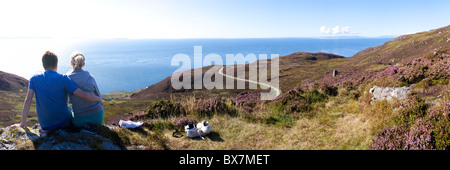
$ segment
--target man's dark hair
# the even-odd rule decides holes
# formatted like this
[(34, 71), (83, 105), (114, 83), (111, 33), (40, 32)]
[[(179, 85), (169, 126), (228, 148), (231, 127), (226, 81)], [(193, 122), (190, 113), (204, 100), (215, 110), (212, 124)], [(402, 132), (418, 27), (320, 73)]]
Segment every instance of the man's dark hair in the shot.
[(49, 51), (46, 51), (44, 55), (42, 57), (42, 61), (44, 69), (47, 70), (56, 68), (58, 62), (58, 58), (57, 58), (56, 54), (53, 53)]

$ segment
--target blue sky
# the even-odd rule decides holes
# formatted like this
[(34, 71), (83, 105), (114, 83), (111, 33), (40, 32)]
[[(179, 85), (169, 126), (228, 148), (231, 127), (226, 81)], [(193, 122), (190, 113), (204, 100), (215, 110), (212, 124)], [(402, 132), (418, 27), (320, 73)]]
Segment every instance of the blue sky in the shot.
[(424, 31), (450, 25), (450, 1), (446, 0), (403, 0), (292, 0), (162, 0), (158, 1), (140, 0), (129, 0), (125, 1), (115, 0), (102, 1), (84, 0), (72, 1), (50, 0), (18, 0), (16, 1), (0, 1), (0, 37), (42, 37), (85, 38), (249, 38), (272, 37), (318, 37), (341, 36), (395, 36)]

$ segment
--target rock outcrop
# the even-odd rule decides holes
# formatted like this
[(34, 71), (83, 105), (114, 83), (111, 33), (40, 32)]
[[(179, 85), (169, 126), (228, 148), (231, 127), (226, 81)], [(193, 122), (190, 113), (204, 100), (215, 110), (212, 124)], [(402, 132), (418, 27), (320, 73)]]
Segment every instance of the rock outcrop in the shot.
[(411, 89), (408, 87), (401, 87), (397, 88), (391, 87), (384, 87), (374, 86), (368, 91), (373, 95), (372, 100), (372, 102), (379, 101), (386, 99), (388, 101), (389, 101), (395, 98), (400, 99), (405, 99), (407, 94), (409, 93)]
[(12, 125), (5, 128), (0, 128), (0, 150), (121, 150), (125, 148), (117, 138), (117, 134), (111, 130), (118, 127), (112, 126), (86, 126), (82, 129), (60, 129), (45, 135), (40, 133), (38, 124), (37, 124), (31, 128), (22, 128), (16, 125)]

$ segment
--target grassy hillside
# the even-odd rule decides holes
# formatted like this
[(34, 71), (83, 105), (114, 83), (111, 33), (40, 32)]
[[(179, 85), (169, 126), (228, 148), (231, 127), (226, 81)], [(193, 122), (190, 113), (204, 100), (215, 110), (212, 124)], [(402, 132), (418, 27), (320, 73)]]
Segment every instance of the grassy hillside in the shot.
[[(22, 77), (13, 74), (0, 71), (0, 127), (5, 126), (9, 126), (15, 122), (19, 122), (21, 117), (22, 106), (26, 93), (28, 85), (28, 80)], [(30, 118), (29, 120), (33, 122), (37, 122), (36, 114), (35, 110), (30, 110)], [(33, 109), (35, 108), (33, 102)]]
[(5, 91), (18, 92), (25, 91), (27, 88), (28, 84), (28, 80), (27, 80), (24, 78), (13, 74), (0, 71), (0, 91)]
[[(343, 56), (325, 53), (309, 53), (299, 52), (284, 56), (275, 58), (271, 60), (279, 60), (279, 79), (281, 91), (286, 91), (293, 88), (306, 80), (316, 78), (329, 71), (331, 67), (348, 62)], [(193, 95), (200, 96), (212, 96), (231, 97), (235, 96), (241, 92), (246, 91), (250, 89), (248, 83), (245, 84), (245, 90), (237, 89), (237, 81), (235, 81), (234, 89), (228, 89), (222, 90), (218, 89), (206, 90), (203, 83), (203, 89), (185, 89), (175, 90), (171, 84), (171, 75), (165, 79), (155, 84), (150, 86), (135, 94), (131, 95), (131, 98), (136, 99), (168, 99), (175, 96), (189, 96)], [(249, 77), (249, 71), (251, 67), (259, 68), (259, 62), (263, 62), (267, 63), (268, 68), (261, 69), (267, 71), (269, 79), (271, 68), (270, 70), (271, 59), (267, 60), (260, 60), (249, 64), (241, 65), (236, 65), (234, 68), (234, 75), (235, 77), (239, 76), (237, 70), (242, 68), (245, 69), (245, 76), (247, 80)], [(194, 75), (194, 70), (202, 69), (202, 77), (206, 74), (210, 74), (213, 72), (207, 72), (214, 66), (209, 66), (207, 67), (200, 68), (184, 71), (187, 72), (191, 71), (191, 87), (194, 87), (195, 78)], [(226, 77), (223, 77), (224, 89), (226, 86)], [(223, 73), (227, 74), (225, 68)]]
[[(138, 109), (134, 107), (130, 108), (130, 114), (124, 115), (123, 119), (140, 120), (146, 122), (141, 134), (122, 128), (123, 133), (134, 135), (132, 139), (124, 141), (131, 148), (149, 145), (145, 149), (349, 149), (450, 149), (450, 119), (448, 115), (450, 106), (449, 66), (450, 62), (449, 47), (449, 26), (435, 30), (399, 37), (380, 46), (368, 48), (349, 58), (336, 58), (308, 60), (314, 54), (298, 53), (280, 57), (280, 82), (284, 93), (276, 101), (258, 101), (258, 92), (252, 91), (243, 92), (235, 97), (220, 96), (210, 97), (206, 96), (198, 97), (190, 96), (169, 100), (160, 100), (148, 101), (149, 104)], [(183, 126), (177, 126), (180, 120), (209, 121), (214, 133), (210, 135), (205, 140), (172, 137), (172, 132)], [(376, 86), (407, 86), (413, 89), (405, 100), (381, 101), (372, 103), (369, 88)], [(152, 141), (160, 144), (155, 148), (150, 144), (144, 134), (149, 134), (158, 133), (158, 138)], [(338, 70), (338, 75), (333, 78), (331, 70)], [(130, 102), (122, 102), (122, 106), (127, 106)], [(110, 119), (113, 124), (117, 119)]]
[[(19, 123), (21, 119), (21, 117), (23, 102), (25, 98), (26, 94), (26, 92), (18, 92), (0, 91), (0, 127), (3, 127), (8, 126), (15, 123)], [(37, 123), (37, 117), (35, 109), (35, 102), (33, 102), (31, 107), (28, 121), (30, 121), (33, 123)]]
[(377, 72), (384, 70), (390, 66), (401, 65), (405, 65), (412, 62), (414, 59), (423, 58), (432, 59), (443, 54), (450, 54), (450, 26), (445, 27), (415, 34), (405, 35), (396, 38), (383, 44), (383, 45), (375, 47), (371, 47), (359, 52), (352, 57), (346, 58), (350, 61), (341, 65), (337, 65), (332, 69), (336, 69), (339, 73), (338, 77), (332, 77), (330, 72), (321, 77), (318, 82), (334, 85), (338, 85), (347, 82), (356, 83), (366, 81), (372, 81)]

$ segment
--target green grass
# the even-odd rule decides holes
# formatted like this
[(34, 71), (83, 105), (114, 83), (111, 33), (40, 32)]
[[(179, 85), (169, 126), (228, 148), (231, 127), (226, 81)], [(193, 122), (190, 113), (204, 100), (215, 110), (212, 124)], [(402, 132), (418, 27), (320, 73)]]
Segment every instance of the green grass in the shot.
[(129, 99), (132, 94), (137, 93), (143, 89), (139, 89), (141, 90), (131, 91), (112, 91), (108, 94), (102, 94), (102, 98), (107, 101), (116, 99), (118, 98)]
[[(418, 101), (414, 106), (407, 109), (401, 109), (401, 105), (406, 104), (401, 101), (388, 102), (384, 100), (370, 104), (366, 98), (371, 96), (363, 93), (373, 85), (369, 84), (361, 87), (349, 87), (341, 86), (337, 89), (338, 95), (327, 95), (322, 89), (306, 91), (300, 94), (305, 99), (301, 100), (309, 105), (309, 109), (302, 112), (295, 113), (285, 110), (282, 101), (263, 102), (256, 105), (255, 112), (249, 113), (234, 105), (231, 98), (222, 99), (227, 107), (236, 109), (236, 115), (216, 113), (212, 116), (198, 116), (195, 112), (196, 105), (200, 99), (191, 96), (170, 101), (174, 103), (178, 102), (182, 104), (186, 111), (186, 115), (167, 113), (172, 115), (167, 117), (161, 116), (149, 117), (145, 118), (145, 124), (141, 128), (133, 129), (116, 128), (112, 130), (117, 136), (116, 143), (123, 143), (127, 149), (155, 149), (159, 150), (200, 149), (238, 149), (242, 150), (279, 149), (328, 149), (363, 150), (368, 148), (370, 142), (380, 130), (398, 125), (402, 123), (415, 121), (408, 115), (416, 115), (423, 116), (423, 111), (427, 110), (422, 102)], [(148, 111), (152, 105), (162, 102), (158, 100), (113, 100), (105, 102), (108, 118), (113, 118), (113, 113), (117, 116), (130, 116), (140, 111)], [(185, 136), (179, 138), (171, 136), (176, 129), (176, 121), (186, 117), (194, 117), (198, 121), (207, 120), (211, 127), (212, 133), (206, 136), (204, 140), (197, 138), (192, 139)], [(440, 142), (438, 147), (443, 148), (447, 147), (448, 135), (446, 135), (448, 126), (446, 120), (440, 119), (436, 122), (443, 128), (435, 130), (442, 135), (437, 136)], [(359, 97), (355, 97), (348, 92), (354, 91), (363, 94)], [(400, 119), (403, 115), (405, 119)], [(294, 98), (290, 100), (298, 100)]]
[[(313, 104), (312, 109), (306, 113), (290, 113), (285, 111), (280, 105), (275, 102), (259, 103), (256, 112), (249, 114), (236, 107), (238, 116), (231, 116), (227, 114), (217, 114), (212, 117), (197, 117), (197, 121), (207, 120), (210, 124), (212, 129), (212, 133), (206, 136), (205, 140), (192, 139), (185, 137), (177, 138), (171, 136), (176, 129), (174, 125), (177, 120), (185, 117), (176, 115), (165, 118), (149, 118), (146, 122), (151, 122), (139, 130), (120, 129), (118, 132), (128, 149), (244, 149), (366, 149), (371, 138), (372, 131), (370, 121), (373, 117), (367, 118), (360, 106), (370, 107), (365, 104), (346, 96), (331, 96), (327, 97), (318, 91), (310, 91), (305, 93), (308, 103)], [(195, 117), (194, 108), (197, 99), (191, 97), (179, 101), (183, 102), (188, 111), (186, 117)], [(227, 102), (227, 106), (235, 107), (230, 102)]]

